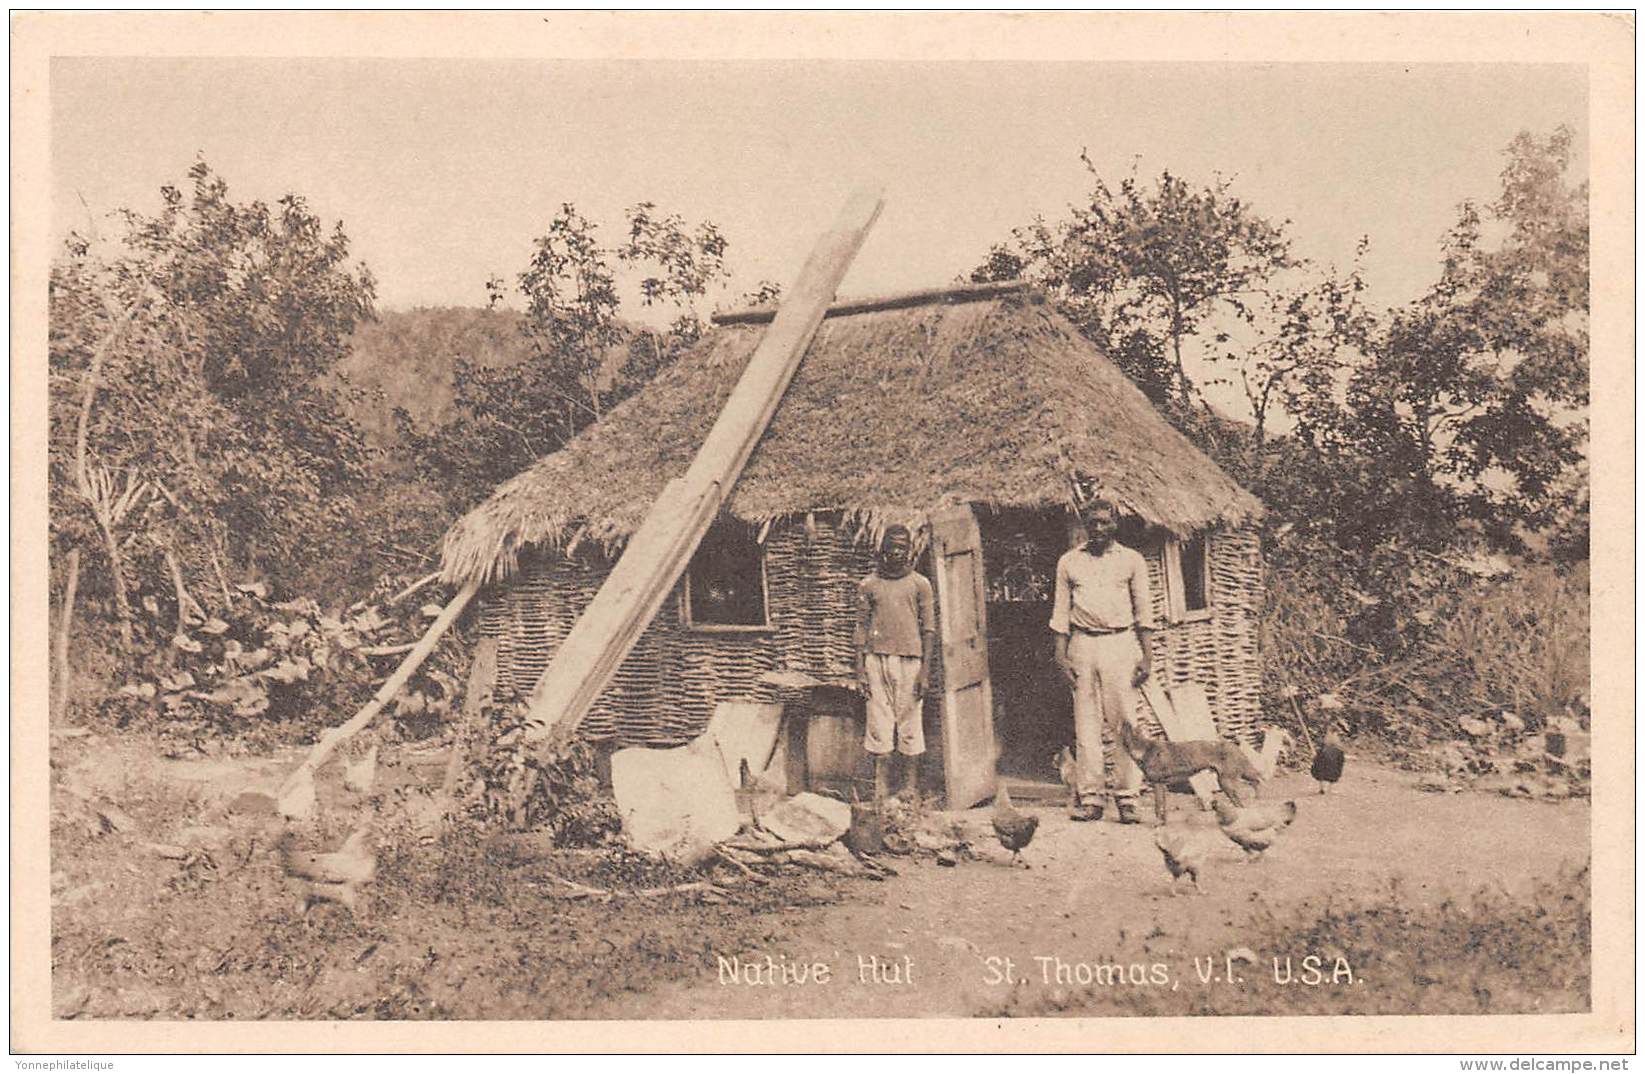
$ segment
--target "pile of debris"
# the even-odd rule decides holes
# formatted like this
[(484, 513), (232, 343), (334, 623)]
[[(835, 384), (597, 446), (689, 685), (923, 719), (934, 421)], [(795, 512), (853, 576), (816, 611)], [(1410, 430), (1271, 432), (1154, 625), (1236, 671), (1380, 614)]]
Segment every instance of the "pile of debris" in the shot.
[(1426, 776), (1419, 785), (1424, 790), (1450, 794), (1468, 789), (1500, 793), (1506, 796), (1555, 800), (1587, 796), (1590, 792), (1591, 736), (1578, 719), (1569, 715), (1552, 718), (1538, 731), (1529, 730), (1525, 720), (1508, 711), (1484, 718), (1465, 717), (1459, 722), (1465, 738), (1442, 745), (1436, 754), (1442, 771)]
[(737, 835), (716, 845), (716, 854), (751, 878), (793, 866), (878, 880), (897, 874), (895, 870), (877, 859), (878, 849), (874, 847), (874, 816), (872, 811), (807, 791), (780, 801), (756, 821), (752, 816), (740, 827)]
[(928, 811), (918, 805), (893, 798), (886, 802), (881, 812), (885, 852), (900, 856), (918, 857), (931, 856), (938, 865), (951, 867), (978, 857), (975, 846), (996, 841), (992, 832), (958, 817)]
[(874, 811), (813, 792), (788, 795), (781, 705), (728, 703), (719, 705), (705, 733), (686, 746), (664, 749), (633, 747), (616, 751), (611, 758), (612, 788), (628, 846), (694, 867), (722, 861), (752, 879), (789, 866), (880, 879), (894, 872), (875, 858)]

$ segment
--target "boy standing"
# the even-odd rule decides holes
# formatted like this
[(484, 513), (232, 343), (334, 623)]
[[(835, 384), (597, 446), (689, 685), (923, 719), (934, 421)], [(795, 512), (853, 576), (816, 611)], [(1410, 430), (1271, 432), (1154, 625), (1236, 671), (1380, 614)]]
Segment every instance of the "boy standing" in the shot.
[(906, 526), (892, 525), (884, 533), (879, 552), (877, 570), (859, 583), (855, 640), (858, 682), (868, 701), (864, 749), (874, 757), (875, 801), (883, 801), (888, 792), (890, 756), (894, 750), (904, 756), (903, 792), (911, 799), (917, 796), (919, 759), (924, 752), (922, 703), (929, 686), (929, 657), (937, 638), (931, 582), (912, 569), (912, 537)]

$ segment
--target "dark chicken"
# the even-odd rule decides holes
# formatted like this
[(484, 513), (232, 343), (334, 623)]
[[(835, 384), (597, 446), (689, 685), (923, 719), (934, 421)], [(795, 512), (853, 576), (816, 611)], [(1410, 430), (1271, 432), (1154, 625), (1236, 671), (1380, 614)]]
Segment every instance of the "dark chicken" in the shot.
[(1028, 846), (1039, 824), (1039, 817), (1019, 812), (1011, 803), (1006, 785), (1002, 781), (998, 786), (992, 813), (992, 825), (1001, 846), (1013, 853), (1011, 864), (1016, 864), (1020, 859), (1022, 849)]
[(1327, 793), (1328, 785), (1337, 782), (1342, 776), (1346, 758), (1339, 739), (1333, 733), (1327, 733), (1311, 765), (1310, 774), (1319, 783), (1319, 793), (1323, 794)]

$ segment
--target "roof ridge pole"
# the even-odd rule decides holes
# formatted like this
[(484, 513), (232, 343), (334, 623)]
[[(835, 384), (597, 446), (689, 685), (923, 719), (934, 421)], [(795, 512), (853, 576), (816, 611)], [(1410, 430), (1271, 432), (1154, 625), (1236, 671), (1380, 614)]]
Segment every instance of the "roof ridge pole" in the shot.
[(531, 739), (550, 756), (562, 750), (675, 585), (777, 409), (839, 285), (884, 204), (882, 191), (874, 187), (853, 194), (831, 228), (819, 239), (685, 474), (669, 482), (631, 537), (617, 563), (551, 659), (528, 699)]

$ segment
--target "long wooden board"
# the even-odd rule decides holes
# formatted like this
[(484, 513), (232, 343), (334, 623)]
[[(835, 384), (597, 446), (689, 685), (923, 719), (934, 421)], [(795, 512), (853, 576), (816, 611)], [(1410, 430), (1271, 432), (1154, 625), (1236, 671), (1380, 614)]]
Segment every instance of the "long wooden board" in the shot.
[(996, 792), (998, 750), (993, 722), (992, 689), (987, 649), (986, 596), (980, 527), (970, 506), (962, 505), (934, 513), (930, 520), (932, 572), (935, 576), (942, 652), (943, 706), (941, 720), (946, 802), (947, 809), (967, 809)]
[(853, 195), (831, 229), (819, 240), (686, 473), (668, 484), (629, 541), (626, 549), (545, 669), (528, 701), (535, 726), (531, 736), (551, 752), (566, 744), (679, 578), (773, 416), (842, 279), (884, 202), (878, 189)]
[[(1027, 281), (1017, 280), (914, 290), (891, 295), (882, 295), (866, 298), (838, 300), (825, 310), (825, 319), (867, 312), (899, 309), (936, 303), (955, 304), (985, 300), (1026, 290), (1030, 286)], [(712, 314), (710, 320), (716, 325), (768, 323), (773, 320), (778, 306), (760, 306), (741, 310)]]
[[(1193, 683), (1179, 684), (1172, 688), (1169, 697), (1157, 677), (1151, 676), (1141, 690), (1170, 741), (1215, 740), (1217, 735), (1203, 688)], [(1188, 780), (1203, 808), (1208, 808), (1218, 785), (1216, 776), (1207, 770), (1196, 774)]]

